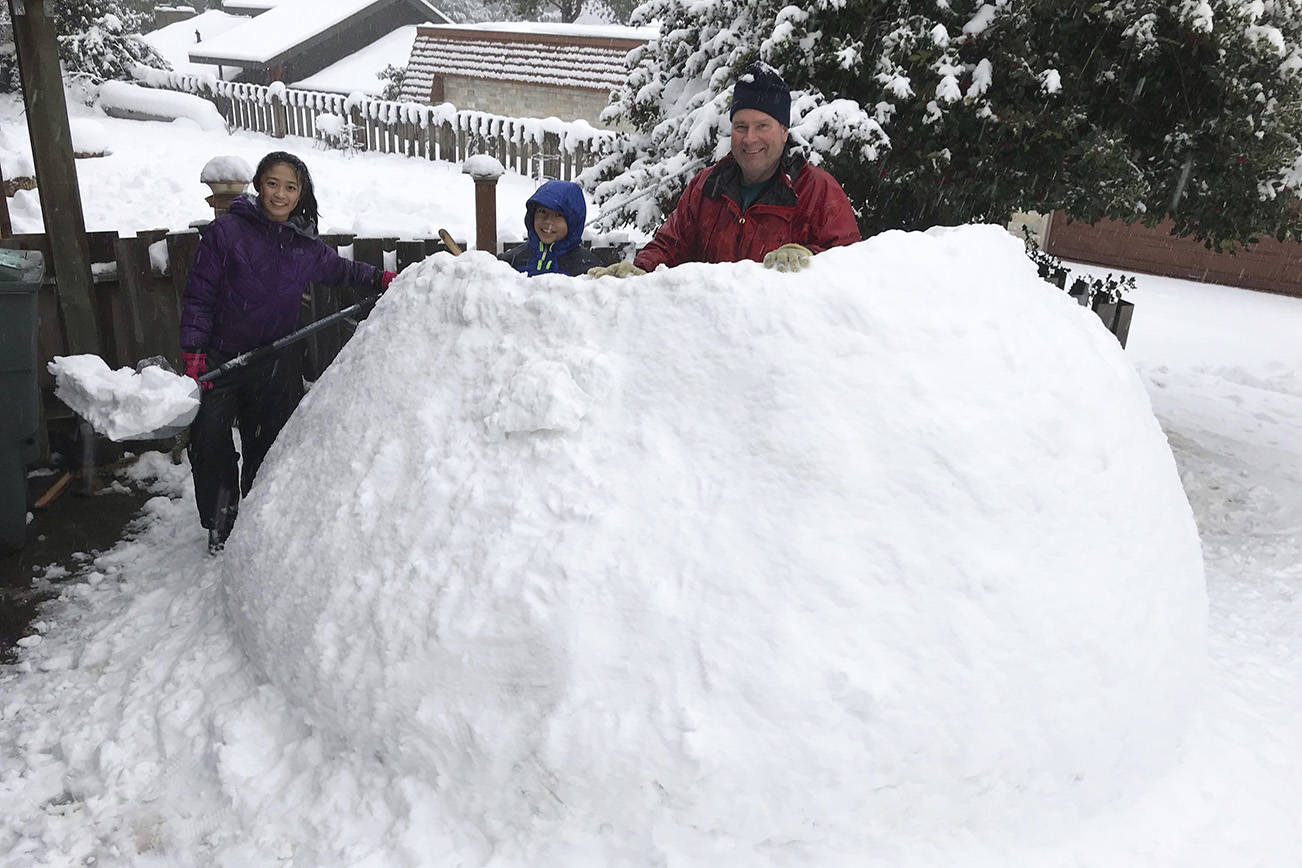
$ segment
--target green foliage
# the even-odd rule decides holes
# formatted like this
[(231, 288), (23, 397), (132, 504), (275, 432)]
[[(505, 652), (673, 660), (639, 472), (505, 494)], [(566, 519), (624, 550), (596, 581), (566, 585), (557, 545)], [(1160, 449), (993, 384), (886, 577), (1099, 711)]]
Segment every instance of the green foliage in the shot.
[[(629, 220), (653, 226), (688, 178), (655, 174), (646, 164), (672, 163), (683, 150), (700, 157), (712, 149), (692, 137), (712, 123), (721, 137), (724, 125), (701, 108), (726, 106), (727, 90), (744, 63), (761, 58), (783, 71), (803, 117), (792, 130), (841, 182), (855, 205), (864, 233), (978, 221), (1005, 222), (1017, 209), (1062, 210), (1074, 219), (1174, 220), (1174, 230), (1225, 250), (1266, 235), (1299, 236), (1295, 189), (1302, 180), (1302, 7), (1297, 0), (846, 0), (811, 0), (796, 8), (781, 0), (651, 1), (638, 14), (662, 20), (661, 41), (635, 57), (627, 86), (616, 94), (611, 116), (637, 131), (588, 179), (611, 208), (610, 222)], [(659, 183), (653, 210), (644, 201), (617, 208), (624, 190)]]

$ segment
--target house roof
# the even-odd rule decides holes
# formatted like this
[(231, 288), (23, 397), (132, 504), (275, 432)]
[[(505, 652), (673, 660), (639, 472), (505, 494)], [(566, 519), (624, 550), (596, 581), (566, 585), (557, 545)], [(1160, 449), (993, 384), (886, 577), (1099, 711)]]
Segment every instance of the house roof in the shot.
[(258, 13), (276, 7), (286, 0), (222, 0), (221, 7), (224, 12), (239, 14)]
[(336, 29), (345, 28), (355, 21), (377, 10), (401, 3), (411, 6), (430, 20), (450, 21), (430, 0), (282, 0), (278, 5), (209, 41), (196, 45), (190, 52), (190, 62), (242, 66), (274, 66)]
[(650, 41), (656, 29), (611, 26), (551, 25), (523, 22), (465, 25), (423, 26), (418, 29), (402, 91), (402, 99), (421, 102), (427, 100), (435, 75), (450, 75), (607, 91), (621, 84), (628, 74), (624, 61), (627, 52)]
[(308, 77), (291, 83), (291, 87), (302, 90), (330, 92), (348, 95), (358, 92), (373, 95), (381, 94), (386, 84), (377, 74), (388, 66), (401, 67), (407, 63), (417, 30), (417, 25), (405, 25), (378, 39), (369, 45)]

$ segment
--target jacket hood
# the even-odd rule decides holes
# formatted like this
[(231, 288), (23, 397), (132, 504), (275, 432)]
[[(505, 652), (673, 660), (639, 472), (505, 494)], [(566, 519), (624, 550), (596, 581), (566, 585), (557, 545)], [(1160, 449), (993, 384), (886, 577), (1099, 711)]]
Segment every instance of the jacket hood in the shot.
[(550, 180), (539, 187), (526, 203), (525, 226), (530, 249), (537, 251), (540, 241), (533, 224), (535, 209), (540, 206), (563, 214), (567, 224), (567, 236), (553, 245), (553, 255), (558, 256), (579, 245), (586, 220), (586, 205), (581, 188), (576, 183), (556, 180)]
[(288, 220), (283, 223), (271, 220), (260, 207), (257, 195), (244, 193), (232, 201), (229, 212), (253, 223), (270, 227), (287, 226), (303, 237), (314, 240), (318, 237), (315, 224), (307, 220), (301, 215), (294, 215)]

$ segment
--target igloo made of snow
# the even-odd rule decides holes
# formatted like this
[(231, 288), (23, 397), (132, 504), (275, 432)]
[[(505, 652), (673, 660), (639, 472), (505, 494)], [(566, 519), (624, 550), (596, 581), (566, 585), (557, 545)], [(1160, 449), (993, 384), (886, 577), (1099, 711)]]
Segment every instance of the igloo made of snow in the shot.
[(1189, 722), (1203, 667), (1206, 600), (1198, 535), (1168, 445), (1124, 352), (1091, 312), (1037, 278), (1018, 241), (994, 226), (890, 234), (817, 255), (808, 271), (778, 274), (753, 263), (684, 266), (633, 279), (528, 278), (483, 254), (436, 255), (404, 273), (310, 393), (275, 445), (241, 514), (222, 566), (229, 616), (250, 659), (314, 726), (398, 772), (437, 782), (443, 795), (435, 820), (501, 841), (546, 838), (562, 851), (577, 841), (642, 840), (654, 847), (792, 847), (816, 864), (823, 849), (935, 823), (1044, 823), (1115, 799), (1119, 768), (1132, 780), (1168, 767)]

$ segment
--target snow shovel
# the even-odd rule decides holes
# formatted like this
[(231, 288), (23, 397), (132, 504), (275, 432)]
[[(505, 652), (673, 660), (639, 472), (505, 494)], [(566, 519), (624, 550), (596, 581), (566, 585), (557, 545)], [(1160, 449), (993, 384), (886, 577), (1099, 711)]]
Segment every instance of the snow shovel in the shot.
[(368, 297), (311, 323), (267, 345), (242, 353), (200, 376), (198, 384), (174, 371), (164, 358), (156, 357), (140, 362), (133, 373), (129, 368), (112, 372), (100, 357), (88, 355), (54, 358), (49, 367), (56, 380), (56, 395), (100, 433), (114, 441), (159, 440), (171, 437), (185, 430), (197, 415), (200, 401), (200, 384), (214, 381), (237, 369), (259, 361), (341, 319), (368, 311), (379, 300), (377, 295)]

